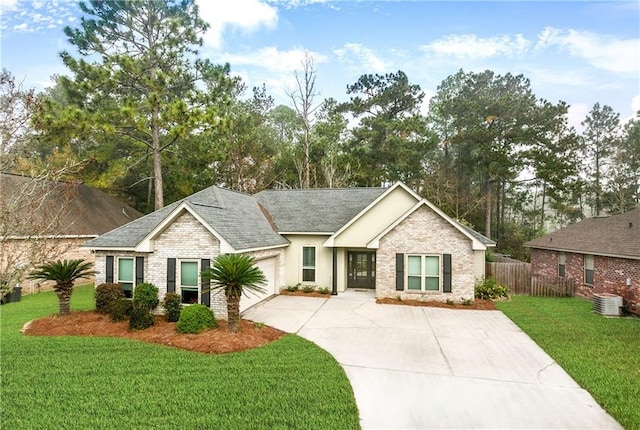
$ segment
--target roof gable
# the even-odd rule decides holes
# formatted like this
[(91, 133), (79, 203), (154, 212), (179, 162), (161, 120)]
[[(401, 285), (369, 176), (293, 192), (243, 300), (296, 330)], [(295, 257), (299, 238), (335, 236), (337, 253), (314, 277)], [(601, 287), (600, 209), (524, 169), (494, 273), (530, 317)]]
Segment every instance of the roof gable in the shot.
[(421, 199), (420, 201), (389, 226), (366, 244), (368, 248), (379, 248), (379, 241), (403, 221), (422, 207), (426, 207), (435, 213), (443, 219), (455, 229), (471, 240), (473, 250), (485, 250), (489, 247), (496, 246), (495, 242), (484, 236), (472, 229), (463, 225), (449, 217), (442, 211), (426, 199)]
[(640, 207), (634, 209), (621, 214), (604, 217), (596, 217), (583, 220), (528, 242), (524, 245), (532, 248), (536, 248), (563, 251), (628, 258), (640, 258)]
[(343, 188), (341, 189), (302, 189), (280, 190), (266, 190), (254, 195), (259, 203), (266, 208), (277, 227), (278, 232), (282, 234), (293, 233), (331, 234), (337, 231), (388, 190), (387, 188)]

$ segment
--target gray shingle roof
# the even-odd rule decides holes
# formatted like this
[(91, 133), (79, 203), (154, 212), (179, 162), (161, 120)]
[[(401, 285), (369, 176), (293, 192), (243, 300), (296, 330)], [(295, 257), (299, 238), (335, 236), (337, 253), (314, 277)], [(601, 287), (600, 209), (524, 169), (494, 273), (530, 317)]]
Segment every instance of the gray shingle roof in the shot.
[(586, 219), (526, 243), (525, 246), (562, 251), (569, 251), (592, 254), (636, 258), (640, 258), (640, 206), (625, 213), (606, 217), (598, 217)]
[(256, 201), (252, 196), (216, 187), (210, 187), (114, 230), (88, 242), (84, 246), (92, 248), (134, 248), (170, 214), (178, 206), (184, 202), (205, 222), (225, 239), (232, 246), (237, 250), (275, 246), (288, 244), (287, 240), (275, 232)]
[[(496, 246), (496, 242), (487, 237), (471, 228), (463, 224), (458, 222), (459, 225), (477, 240), (483, 244), (484, 245), (489, 247), (493, 247)], [(458, 221), (453, 220), (456, 222)]]
[(348, 188), (344, 189), (303, 189), (281, 190), (266, 190), (254, 195), (258, 200), (269, 212), (279, 232), (300, 233), (304, 232), (319, 233), (334, 233), (385, 192), (388, 188)]

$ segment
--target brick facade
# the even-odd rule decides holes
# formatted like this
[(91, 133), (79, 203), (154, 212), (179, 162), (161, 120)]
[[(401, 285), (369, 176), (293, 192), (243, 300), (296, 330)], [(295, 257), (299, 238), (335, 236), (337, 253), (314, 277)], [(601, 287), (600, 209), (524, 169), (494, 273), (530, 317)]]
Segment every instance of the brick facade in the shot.
[[(455, 228), (440, 216), (425, 206), (423, 206), (410, 215), (382, 238), (377, 252), (376, 297), (381, 298), (394, 298), (399, 296), (403, 299), (444, 301), (449, 300), (457, 302), (467, 299), (473, 300), (475, 283), (473, 265), (473, 253), (471, 240)], [(442, 272), (440, 282), (440, 291), (417, 292), (406, 290), (406, 273), (405, 276), (405, 291), (396, 291), (396, 265), (395, 260), (397, 252), (405, 255), (405, 263), (407, 254), (441, 255), (446, 254), (452, 254), (452, 293), (442, 293)]]
[[(144, 280), (154, 284), (159, 290), (159, 296), (161, 301), (167, 291), (167, 259), (188, 260), (199, 261), (206, 258), (212, 261), (220, 254), (220, 241), (210, 232), (190, 213), (186, 212), (180, 215), (163, 231), (154, 240), (154, 252), (150, 253), (116, 252), (96, 251), (96, 285), (105, 282), (106, 276), (106, 255), (112, 255), (116, 257), (132, 257), (141, 256), (145, 257), (144, 274)], [(211, 308), (217, 318), (226, 319), (227, 315), (226, 300), (222, 291), (211, 292)], [(278, 273), (277, 278), (283, 279), (284, 261), (282, 249), (256, 251), (247, 253), (257, 259), (279, 256)]]
[[(584, 254), (565, 252), (565, 277), (575, 280), (576, 293), (591, 300), (593, 294), (608, 293), (619, 295), (629, 300), (636, 311), (640, 310), (640, 260), (627, 259), (594, 255), (594, 281), (593, 285), (584, 284)], [(532, 274), (540, 276), (551, 277), (558, 276), (559, 251), (531, 248)], [(631, 283), (631, 287), (627, 288), (627, 278)]]

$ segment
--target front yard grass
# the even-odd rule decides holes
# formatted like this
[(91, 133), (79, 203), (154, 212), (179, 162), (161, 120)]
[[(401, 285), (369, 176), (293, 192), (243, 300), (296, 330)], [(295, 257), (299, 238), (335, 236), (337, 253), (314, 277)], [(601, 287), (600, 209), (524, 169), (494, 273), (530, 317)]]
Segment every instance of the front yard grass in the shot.
[[(118, 429), (129, 428), (178, 429), (194, 428), (243, 429), (290, 429), (294, 428), (333, 429), (359, 429), (359, 418), (352, 389), (343, 370), (332, 356), (312, 343), (294, 335), (288, 335), (264, 347), (243, 352), (223, 355), (207, 355), (124, 339), (96, 337), (45, 337), (23, 336), (18, 330), (29, 320), (53, 314), (57, 311), (57, 299), (53, 293), (40, 293), (0, 307), (0, 397), (2, 401), (0, 429), (60, 429), (83, 428)], [(75, 288), (72, 298), (72, 310), (93, 309), (93, 286)]]
[(592, 302), (582, 298), (550, 298), (515, 296), (508, 302), (497, 302), (497, 308), (503, 312), (512, 320), (570, 374), (577, 383), (588, 391), (598, 403), (626, 429), (640, 429), (640, 320), (632, 318), (606, 318), (592, 311)]

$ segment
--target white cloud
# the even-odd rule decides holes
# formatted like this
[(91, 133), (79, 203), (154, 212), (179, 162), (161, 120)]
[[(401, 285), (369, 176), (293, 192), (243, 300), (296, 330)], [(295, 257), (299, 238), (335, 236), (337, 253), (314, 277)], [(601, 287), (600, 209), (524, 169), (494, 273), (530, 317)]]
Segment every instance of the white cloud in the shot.
[(633, 98), (630, 105), (634, 113), (640, 111), (640, 95), (637, 95), (633, 97)]
[(276, 46), (268, 46), (255, 51), (246, 52), (239, 54), (226, 53), (221, 55), (221, 60), (229, 63), (235, 66), (249, 66), (260, 67), (270, 71), (285, 72), (293, 75), (293, 70), (301, 70), (303, 61), (305, 56), (305, 52), (308, 52), (316, 65), (326, 61), (326, 57), (319, 53), (315, 52), (309, 52), (302, 48), (296, 48), (285, 51), (280, 51)]
[(567, 116), (568, 124), (576, 129), (576, 131), (580, 133), (584, 131), (584, 127), (581, 123), (584, 121), (590, 110), (590, 108), (587, 104), (583, 103), (577, 103), (569, 106)]
[(569, 52), (572, 56), (584, 59), (596, 68), (614, 72), (629, 72), (636, 73), (640, 72), (640, 38), (630, 39), (619, 39), (612, 36), (603, 35), (587, 31), (572, 30), (562, 30), (551, 27), (547, 27), (539, 34), (535, 50), (542, 50), (553, 46), (557, 46)]
[(223, 39), (223, 34), (227, 28), (238, 29), (243, 31), (252, 32), (264, 27), (269, 28), (273, 28), (277, 25), (278, 19), (277, 9), (270, 5), (259, 0), (236, 0), (232, 1), (224, 0), (196, 0), (200, 10), (200, 16), (211, 25), (204, 37), (205, 43), (217, 49), (222, 47)]
[(17, 6), (17, 0), (0, 0), (0, 11), (15, 10)]
[(335, 49), (334, 53), (340, 61), (355, 64), (359, 70), (367, 70), (367, 73), (381, 73), (388, 72), (390, 65), (388, 62), (376, 55), (374, 51), (358, 43), (347, 43), (341, 48)]
[(464, 34), (460, 35), (450, 35), (432, 42), (426, 45), (421, 46), (421, 50), (426, 53), (432, 53), (443, 56), (453, 56), (459, 58), (486, 58), (498, 56), (516, 56), (527, 52), (531, 43), (520, 34), (512, 35), (500, 35), (488, 38), (484, 38), (471, 34)]

